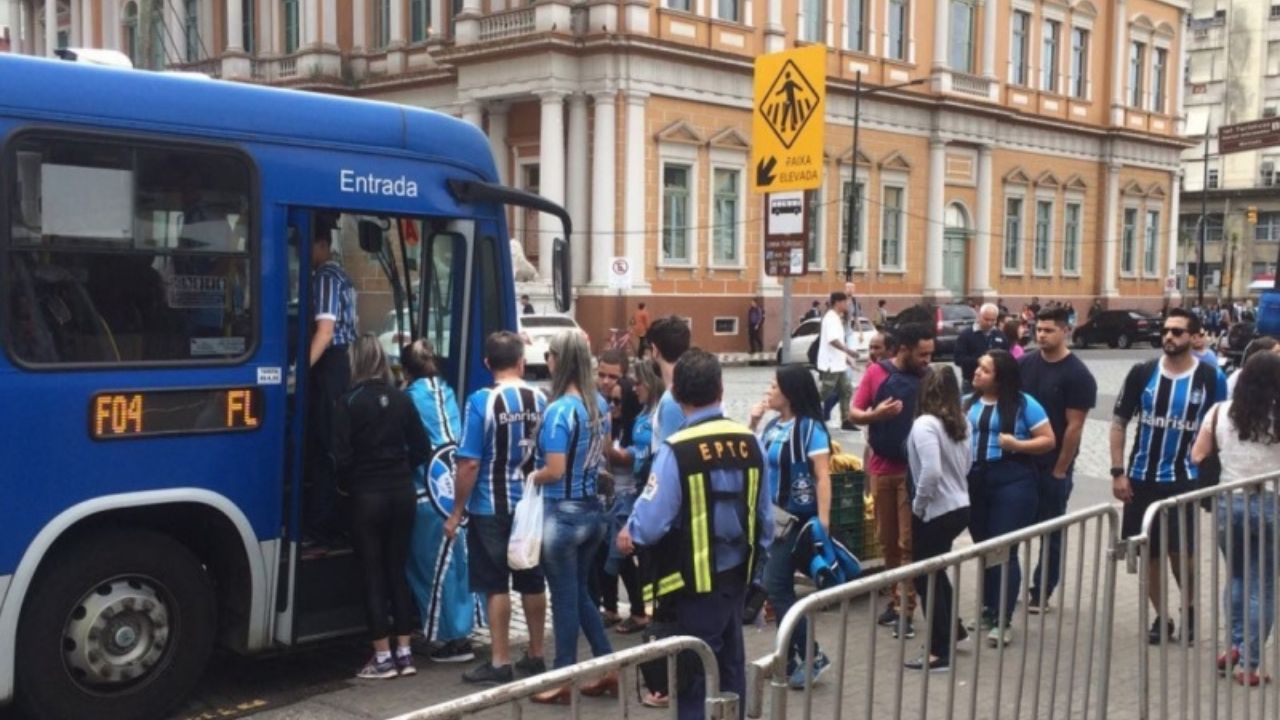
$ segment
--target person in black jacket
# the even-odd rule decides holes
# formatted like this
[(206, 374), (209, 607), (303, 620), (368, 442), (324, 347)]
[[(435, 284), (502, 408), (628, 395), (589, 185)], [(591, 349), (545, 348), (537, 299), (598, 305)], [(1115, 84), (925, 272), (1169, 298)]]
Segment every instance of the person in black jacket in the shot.
[(962, 331), (956, 340), (954, 352), (954, 361), (961, 371), (964, 393), (972, 392), (972, 382), (979, 359), (991, 349), (1010, 350), (1008, 338), (996, 327), (999, 316), (999, 309), (996, 305), (988, 303), (981, 306), (976, 325)]
[[(417, 505), (412, 469), (429, 460), (430, 443), (411, 398), (394, 386), (385, 356), (375, 335), (362, 334), (351, 347), (352, 387), (339, 401), (334, 420), (334, 446), (339, 488), (350, 497), (353, 548), (362, 567), (367, 617), (374, 655), (356, 676), (365, 679), (387, 679), (416, 673), (410, 648), (414, 601), (405, 573)], [(393, 629), (398, 639), (393, 659), (388, 638)], [(389, 623), (386, 609), (389, 598), (394, 620)]]

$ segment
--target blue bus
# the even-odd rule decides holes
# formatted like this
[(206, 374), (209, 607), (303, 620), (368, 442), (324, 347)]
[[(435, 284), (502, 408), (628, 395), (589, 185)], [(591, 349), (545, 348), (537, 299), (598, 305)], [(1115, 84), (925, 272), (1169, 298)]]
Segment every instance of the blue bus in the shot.
[[(348, 552), (304, 560), (299, 551), (309, 334), (309, 241), (314, 225), (332, 219), (384, 268), (410, 333), (432, 339), (460, 396), (491, 381), (481, 359), (484, 336), (517, 324), (505, 205), (556, 215), (569, 238), (569, 215), (556, 203), (499, 185), (489, 145), (478, 128), (434, 112), (324, 95), (14, 56), (0, 58), (0, 340), (0, 386), (6, 439), (0, 453), (0, 705), (15, 700), (39, 718), (150, 718), (164, 715), (194, 688), (215, 645), (251, 654), (357, 631), (363, 624), (354, 559)], [(555, 302), (562, 313), (569, 305), (567, 242), (555, 241)]]

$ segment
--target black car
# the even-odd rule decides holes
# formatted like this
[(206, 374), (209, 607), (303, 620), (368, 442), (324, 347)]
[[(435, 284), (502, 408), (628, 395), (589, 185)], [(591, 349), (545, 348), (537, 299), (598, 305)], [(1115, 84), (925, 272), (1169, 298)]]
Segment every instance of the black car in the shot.
[(1094, 344), (1105, 344), (1109, 347), (1127, 349), (1135, 343), (1146, 342), (1153, 347), (1160, 347), (1160, 335), (1161, 319), (1159, 315), (1137, 310), (1104, 310), (1075, 329), (1072, 336), (1073, 345), (1082, 349)]
[(965, 304), (955, 304), (933, 305), (923, 304), (907, 308), (890, 320), (889, 327), (891, 331), (901, 325), (908, 323), (923, 323), (931, 325), (936, 333), (934, 358), (949, 356), (953, 353), (957, 338), (964, 329), (974, 326), (978, 317), (977, 311)]

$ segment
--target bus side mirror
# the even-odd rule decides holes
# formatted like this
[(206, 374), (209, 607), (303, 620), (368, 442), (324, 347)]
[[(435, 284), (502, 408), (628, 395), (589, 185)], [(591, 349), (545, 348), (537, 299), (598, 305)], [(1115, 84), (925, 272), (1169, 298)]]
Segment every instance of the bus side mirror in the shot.
[(357, 227), (359, 244), (362, 250), (368, 253), (376, 255), (381, 253), (383, 249), (384, 237), (384, 232), (382, 227), (379, 223), (368, 220), (359, 220)]
[(569, 312), (571, 305), (572, 280), (570, 264), (570, 255), (568, 242), (562, 238), (555, 238), (553, 245), (553, 277), (552, 281), (554, 301), (557, 312), (562, 313)]

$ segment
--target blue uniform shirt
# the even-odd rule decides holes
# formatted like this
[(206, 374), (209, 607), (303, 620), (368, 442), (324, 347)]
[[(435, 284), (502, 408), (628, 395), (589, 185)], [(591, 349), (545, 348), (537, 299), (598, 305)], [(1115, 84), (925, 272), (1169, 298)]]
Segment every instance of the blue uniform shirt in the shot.
[(333, 338), (330, 347), (340, 348), (347, 347), (355, 341), (357, 332), (356, 298), (353, 284), (343, 269), (336, 262), (328, 261), (319, 266), (313, 274), (312, 297), (315, 309), (314, 320), (332, 320), (334, 324)]
[(525, 474), (533, 469), (532, 463), (526, 460), (532, 456), (535, 429), (547, 404), (544, 392), (518, 380), (478, 390), (467, 401), (464, 422), (463, 440), (457, 452), (457, 458), (480, 460), (475, 486), (468, 500), (467, 511), (476, 515), (504, 515), (512, 513), (522, 493)]
[[(1006, 452), (999, 447), (999, 436), (1001, 432), (1002, 423), (996, 404), (987, 404), (979, 399), (968, 409), (967, 416), (974, 439), (972, 443), (972, 458), (974, 462), (992, 462), (1002, 459)], [(1019, 440), (1030, 439), (1032, 431), (1049, 422), (1047, 414), (1039, 402), (1026, 393), (1021, 393), (1023, 405), (1014, 423), (1013, 434)]]
[(414, 403), (425, 427), (433, 449), (437, 449), (451, 443), (457, 443), (460, 438), (462, 425), (456, 397), (451, 387), (438, 378), (421, 378), (410, 384), (406, 391)]
[(670, 389), (666, 389), (658, 404), (654, 418), (651, 448), (655, 453), (670, 435), (674, 434), (685, 425), (686, 419), (680, 405), (676, 402)]
[(652, 455), (653, 422), (656, 414), (654, 408), (638, 415), (633, 424), (632, 443), (629, 449), (633, 456), (633, 465), (632, 470), (636, 477), (636, 483), (642, 482), (646, 479), (641, 476), (645, 464)]
[[(650, 546), (656, 544), (678, 520), (683, 499), (683, 486), (672, 447), (664, 443), (656, 455), (650, 477), (633, 510), (627, 524), (632, 539), (637, 545)], [(717, 501), (713, 507), (715, 533), (713, 552), (716, 573), (730, 570), (747, 561), (748, 550), (744, 541), (747, 530), (741, 523), (733, 505)], [(716, 492), (745, 492), (745, 478), (740, 470), (715, 470), (710, 473), (711, 489)], [(756, 520), (761, 548), (767, 548), (771, 541), (773, 530), (772, 505), (762, 497), (758, 503)], [(724, 415), (721, 407), (717, 405), (697, 410), (688, 417), (688, 423), (694, 423)], [(758, 554), (756, 560), (757, 574), (764, 568), (764, 555)]]
[[(789, 493), (784, 510), (803, 519), (807, 519), (817, 514), (816, 478), (811, 471), (808, 459), (818, 455), (830, 454), (830, 436), (825, 424), (809, 418), (794, 418), (785, 422), (772, 422), (766, 427), (763, 438), (768, 480), (768, 498), (775, 504), (779, 504), (779, 492), (783, 482), (789, 483)], [(800, 452), (793, 452), (789, 478), (782, 478), (782, 454), (789, 446), (796, 422), (801, 422), (800, 435), (804, 446)]]
[(543, 485), (544, 497), (551, 499), (587, 499), (596, 497), (596, 480), (604, 459), (604, 448), (610, 437), (610, 419), (608, 405), (597, 393), (594, 397), (597, 404), (598, 416), (595, 426), (592, 426), (586, 405), (580, 396), (566, 395), (554, 401), (545, 410), (538, 437), (536, 468), (545, 468), (547, 455), (551, 453), (566, 454), (566, 472), (561, 480)]

